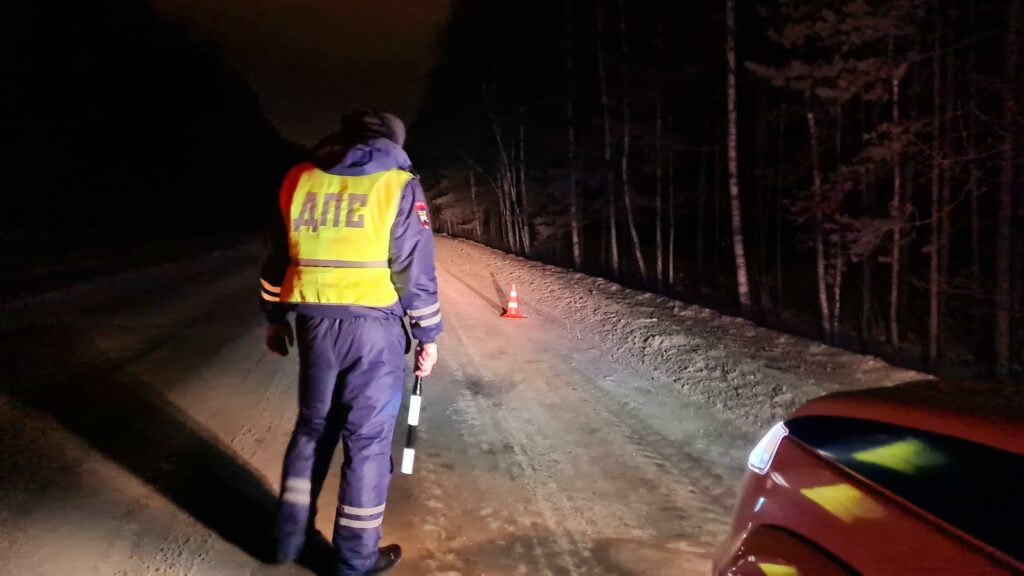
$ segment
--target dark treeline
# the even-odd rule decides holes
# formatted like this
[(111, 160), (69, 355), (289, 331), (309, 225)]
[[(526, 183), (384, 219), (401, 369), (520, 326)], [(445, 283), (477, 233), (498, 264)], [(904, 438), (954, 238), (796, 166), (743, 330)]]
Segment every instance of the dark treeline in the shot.
[(5, 237), (32, 234), (57, 238), (69, 236), (84, 242), (91, 235), (130, 231), (133, 235), (244, 231), (262, 222), (264, 205), (253, 197), (270, 198), (294, 153), (264, 117), (252, 90), (223, 62), (214, 46), (194, 39), (172, 23), (161, 20), (146, 1), (136, 0), (84, 0), (73, 2), (7, 2), (0, 10), (0, 59), (4, 77), (0, 180), (7, 208), (0, 211)]
[(825, 341), (898, 357), (935, 368), (973, 367), (1002, 377), (1019, 373), (1024, 341), (1024, 197), (1020, 192), (1020, 0), (768, 1), (758, 4), (728, 0), (689, 2), (590, 0), (503, 3), (463, 0), (455, 2), (437, 66), (412, 135), (413, 152), (428, 181), (438, 229), (532, 257), (597, 273), (649, 288), (718, 303), (752, 317), (793, 327), (812, 326)]

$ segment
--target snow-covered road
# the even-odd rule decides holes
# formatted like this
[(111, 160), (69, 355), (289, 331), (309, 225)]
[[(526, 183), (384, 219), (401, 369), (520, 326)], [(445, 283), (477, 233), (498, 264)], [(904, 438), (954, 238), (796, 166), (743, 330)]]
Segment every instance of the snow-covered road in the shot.
[[(763, 419), (807, 395), (856, 383), (853, 375), (876, 374), (881, 384), (914, 376), (878, 363), (780, 335), (775, 338), (814, 351), (837, 367), (822, 368), (806, 357), (800, 369), (765, 367), (788, 388), (771, 387), (765, 416), (749, 414), (750, 394), (737, 393), (733, 375), (767, 374), (749, 367), (770, 363), (761, 350), (729, 359), (731, 329), (752, 338), (769, 332), (711, 314), (701, 318), (715, 329), (687, 330), (694, 308), (619, 288), (609, 283), (512, 258), (467, 242), (438, 238), (438, 259), (446, 332), (440, 341), (441, 365), (426, 383), (416, 476), (395, 476), (385, 524), (386, 540), (402, 543), (407, 556), (394, 575), (706, 574), (711, 550), (723, 536), (747, 449)], [(261, 562), (277, 490), (280, 461), (295, 414), (295, 356), (280, 360), (262, 351), (263, 326), (255, 304), (258, 249), (252, 246), (107, 279), (0, 311), (0, 575), (310, 575), (300, 566), (271, 566)], [(519, 285), (527, 321), (499, 320), (508, 282)], [(332, 511), (338, 480), (336, 466), (321, 499), (321, 510)], [(720, 399), (713, 399), (714, 371), (723, 370)], [(319, 530), (329, 535), (332, 513), (318, 519)], [(689, 353), (698, 372), (679, 364)], [(837, 375), (834, 383), (815, 376), (822, 371)], [(728, 409), (731, 396), (743, 410)]]

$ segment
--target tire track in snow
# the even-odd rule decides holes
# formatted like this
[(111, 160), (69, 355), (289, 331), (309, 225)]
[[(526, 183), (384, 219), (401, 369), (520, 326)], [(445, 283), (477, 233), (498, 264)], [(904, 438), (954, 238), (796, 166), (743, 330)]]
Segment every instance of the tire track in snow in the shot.
[[(562, 494), (562, 490), (533, 463), (538, 458), (528, 450), (531, 443), (520, 431), (521, 425), (510, 418), (509, 411), (485, 405), (479, 395), (468, 392), (469, 401), (462, 404), (472, 413), (481, 426), (478, 430), (490, 430), (495, 437), (492, 441), (499, 443), (508, 438), (509, 451), (514, 458), (516, 478), (523, 483), (538, 503), (531, 508), (539, 515), (544, 528), (551, 533), (557, 555), (560, 559), (559, 566), (571, 574), (584, 574), (579, 563), (592, 563), (589, 552), (576, 536), (570, 526), (558, 520), (576, 516), (572, 507)], [(466, 355), (462, 363), (464, 370), (470, 377), (478, 376), (480, 382), (495, 383), (499, 381), (481, 360), (480, 355), (462, 329), (459, 322), (450, 322), (447, 326), (457, 339)], [(509, 459), (498, 458), (499, 465), (510, 463)]]
[[(468, 440), (472, 437), (476, 438), (480, 450), (485, 453), (494, 454), (503, 443), (503, 438), (509, 436), (507, 426), (500, 425), (494, 417), (494, 409), (483, 404), (479, 396), (469, 390), (464, 390), (457, 399), (455, 406), (462, 416), (465, 429), (463, 436)], [(529, 479), (537, 473), (524, 459), (522, 454), (512, 445), (515, 458), (514, 467), (509, 459), (498, 456), (495, 465), (513, 480), (527, 479), (527, 487), (536, 504), (527, 509), (540, 512), (540, 519), (548, 533), (559, 534), (563, 532), (549, 512), (550, 505), (544, 491), (540, 489)], [(530, 558), (539, 564), (534, 568), (547, 576), (554, 576), (550, 563), (554, 560), (556, 565), (563, 566), (573, 574), (575, 565), (572, 559), (571, 546), (564, 538), (556, 538), (555, 558), (551, 558), (552, 554), (548, 553), (536, 538), (529, 536)], [(466, 352), (465, 362), (457, 369), (463, 382), (469, 382), (471, 378), (486, 382), (493, 379), (480, 369), (480, 365), (458, 323), (452, 322), (447, 325), (449, 331), (455, 335), (462, 349)], [(530, 526), (529, 516), (521, 515), (516, 519), (522, 524)], [(466, 365), (472, 368), (472, 373), (467, 374)]]
[[(678, 541), (681, 531), (686, 541), (706, 551), (714, 547), (727, 529), (727, 518), (734, 496), (729, 483), (681, 446), (659, 433), (600, 384), (594, 386), (595, 373), (573, 368), (562, 383), (578, 382), (589, 385), (584, 393), (572, 393), (565, 386), (531, 391), (535, 397), (555, 396), (577, 408), (572, 420), (597, 426), (597, 440), (615, 455), (629, 455), (629, 479), (618, 502), (584, 502), (584, 507), (562, 498), (565, 488), (550, 483), (550, 491), (558, 495), (558, 518), (573, 518), (583, 526), (582, 539), (592, 540), (595, 535), (609, 532), (603, 521), (610, 517), (620, 520), (615, 535), (637, 538), (649, 542), (671, 536)], [(528, 439), (516, 435), (515, 430), (528, 428), (532, 416), (536, 426), (543, 426), (544, 413), (528, 409), (529, 414), (510, 415), (510, 411), (476, 403), (476, 409), (496, 412), (495, 419), (502, 424), (502, 432), (513, 438), (527, 462), (536, 461), (535, 456), (544, 454), (529, 449), (541, 432)], [(495, 366), (494, 354), (488, 355), (488, 365), (481, 361), (480, 346), (487, 343), (469, 338), (457, 323), (449, 322), (449, 331), (454, 331), (470, 356), (468, 364), (490, 384), (496, 381), (489, 369)], [(543, 342), (544, 334), (534, 344), (533, 352), (558, 351), (561, 345), (557, 342)], [(574, 534), (572, 541), (562, 543), (566, 549), (577, 551), (585, 549)], [(445, 266), (443, 274), (468, 287), (472, 285)], [(563, 368), (575, 364), (580, 358), (571, 352), (563, 361)], [(472, 290), (485, 306), (491, 303), (476, 290)], [(602, 507), (602, 514), (590, 512), (597, 506)], [(514, 354), (523, 350), (515, 347), (507, 352)], [(528, 470), (541, 474), (545, 473), (530, 466)], [(466, 304), (477, 304), (471, 296)], [(584, 565), (592, 559), (588, 553)], [(542, 491), (545, 486), (531, 488)]]

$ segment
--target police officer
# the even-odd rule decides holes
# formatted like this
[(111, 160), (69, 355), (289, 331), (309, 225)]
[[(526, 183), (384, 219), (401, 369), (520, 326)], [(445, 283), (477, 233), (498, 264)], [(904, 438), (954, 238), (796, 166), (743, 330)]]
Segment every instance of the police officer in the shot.
[[(284, 563), (296, 560), (309, 536), (314, 534), (315, 505), (339, 438), (343, 444), (344, 458), (333, 539), (339, 576), (379, 574), (393, 567), (402, 554), (397, 544), (380, 548), (381, 528), (392, 471), (391, 443), (403, 393), (406, 354), (412, 346), (403, 319), (409, 317), (412, 336), (417, 342), (416, 375), (427, 376), (438, 358), (435, 341), (442, 329), (435, 274), (433, 241), (425, 197), (404, 150), (405, 128), (396, 115), (372, 110), (358, 110), (343, 117), (340, 130), (315, 146), (312, 160), (292, 168), (281, 187), (277, 213), (271, 226), (260, 280), (263, 309), (268, 320), (266, 345), (273, 352), (284, 356), (297, 340), (300, 361), (299, 414), (285, 458), (276, 533), (277, 558)], [(294, 333), (286, 315), (296, 312)]]

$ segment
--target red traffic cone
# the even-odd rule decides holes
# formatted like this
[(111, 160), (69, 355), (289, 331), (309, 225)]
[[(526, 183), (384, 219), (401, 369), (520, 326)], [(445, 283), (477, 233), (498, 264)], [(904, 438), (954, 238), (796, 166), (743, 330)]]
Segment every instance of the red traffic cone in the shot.
[(515, 286), (513, 283), (509, 296), (508, 306), (504, 311), (501, 317), (509, 319), (525, 319), (525, 316), (521, 315), (518, 300), (518, 294)]

